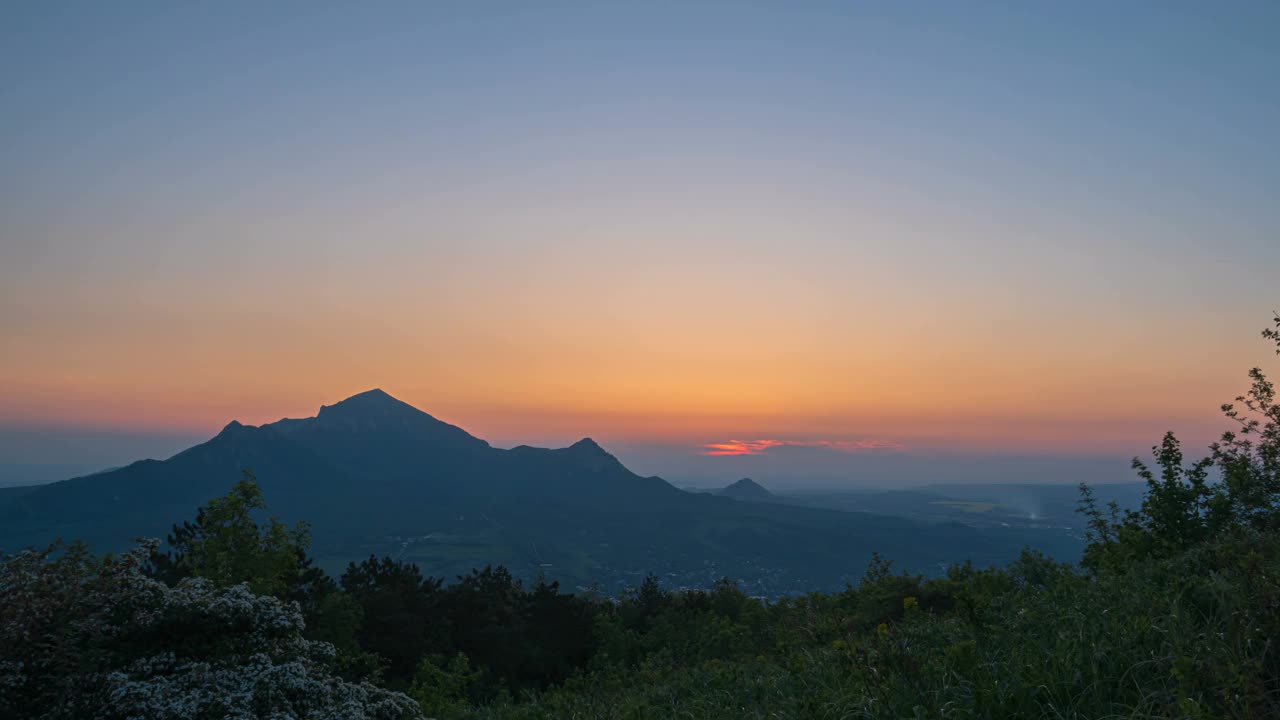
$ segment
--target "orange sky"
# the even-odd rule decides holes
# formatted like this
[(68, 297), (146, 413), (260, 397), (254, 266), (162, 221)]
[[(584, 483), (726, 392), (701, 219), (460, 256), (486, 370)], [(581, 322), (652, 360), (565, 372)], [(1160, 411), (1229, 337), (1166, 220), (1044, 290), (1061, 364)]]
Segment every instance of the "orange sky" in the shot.
[(669, 442), (696, 450), (732, 441), (867, 442), (1004, 452), (1135, 453), (1172, 428), (1207, 440), (1219, 426), (1216, 408), (1243, 390), (1249, 366), (1275, 363), (1257, 334), (1279, 302), (1280, 222), (1274, 35), (1262, 9), (1182, 9), (1155, 23), (1147, 11), (1109, 12), (1105, 23), (1071, 5), (1006, 16), (995, 8), (913, 9), (892, 4), (797, 14), (780, 5), (723, 11), (693, 4), (679, 15), (649, 7), (488, 11), (420, 5), (396, 15), (337, 8), (312, 15), (263, 6), (254, 22), (214, 6), (143, 17), (113, 6), (68, 13), (23, 12), (0, 28), (0, 158), (0, 428), (93, 428), (208, 435), (233, 418), (249, 424), (314, 414), (318, 406), (376, 386), (494, 442)]
[(1206, 434), (1220, 404), (1241, 390), (1246, 367), (1267, 361), (1265, 344), (1255, 336), (1266, 317), (1158, 313), (1146, 305), (1089, 316), (1071, 304), (1031, 299), (1023, 306), (973, 295), (946, 302), (939, 293), (913, 301), (876, 302), (877, 288), (849, 289), (719, 272), (683, 287), (657, 271), (634, 278), (546, 279), (499, 298), (374, 284), (368, 292), (332, 284), (322, 294), (305, 285), (263, 296), (231, 287), (226, 298), (202, 297), (198, 282), (184, 289), (151, 287), (146, 279), (108, 293), (85, 285), (68, 292), (26, 288), (37, 302), (10, 313), (0, 378), (0, 423), (12, 426), (68, 426), (210, 433), (232, 418), (252, 423), (313, 414), (318, 406), (375, 386), (499, 444), (592, 437), (701, 444), (734, 440), (861, 441), (1013, 451), (1112, 451), (1144, 446), (1166, 428)]

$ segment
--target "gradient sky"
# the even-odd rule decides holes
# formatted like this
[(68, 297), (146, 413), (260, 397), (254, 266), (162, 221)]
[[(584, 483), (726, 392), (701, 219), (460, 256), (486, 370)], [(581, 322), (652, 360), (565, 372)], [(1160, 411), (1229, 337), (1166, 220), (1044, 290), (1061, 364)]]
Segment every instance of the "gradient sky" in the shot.
[(0, 24), (0, 461), (57, 463), (68, 434), (205, 437), (233, 418), (252, 423), (302, 415), (375, 386), (499, 444), (562, 443), (588, 434), (616, 448), (668, 447), (713, 463), (709, 445), (775, 441), (795, 455), (941, 451), (1068, 456), (1133, 455), (1171, 428), (1203, 440), (1218, 428), (1215, 407), (1244, 388), (1246, 368), (1271, 361), (1258, 332), (1280, 301), (1275, 275), (1280, 263), (1280, 3), (143, 3), (5, 3)]

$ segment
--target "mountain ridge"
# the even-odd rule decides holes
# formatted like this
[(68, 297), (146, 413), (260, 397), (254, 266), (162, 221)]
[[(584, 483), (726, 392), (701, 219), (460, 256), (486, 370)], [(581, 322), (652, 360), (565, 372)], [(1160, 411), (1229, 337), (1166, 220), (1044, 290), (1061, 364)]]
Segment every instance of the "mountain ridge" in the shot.
[(890, 552), (908, 569), (926, 570), (951, 561), (1004, 562), (1014, 558), (1025, 542), (1009, 543), (960, 525), (923, 526), (900, 518), (741, 500), (679, 490), (659, 476), (639, 477), (589, 436), (564, 448), (498, 447), (375, 389), (322, 408), (315, 417), (283, 420), (258, 426), (231, 421), (216, 435), (165, 460), (143, 460), (115, 470), (58, 482), (16, 496), (0, 509), (0, 549), (43, 544), (57, 537), (80, 538), (101, 550), (121, 550), (139, 536), (161, 537), (212, 498), (225, 494), (245, 470), (254, 472), (272, 513), (287, 521), (309, 521), (318, 562), (332, 571), (374, 552), (416, 561), (427, 572), (453, 576), (489, 564), (505, 564), (519, 576), (547, 575), (582, 585), (653, 571), (704, 584), (722, 575), (767, 577), (772, 585), (790, 583), (837, 587), (860, 574), (871, 551)]

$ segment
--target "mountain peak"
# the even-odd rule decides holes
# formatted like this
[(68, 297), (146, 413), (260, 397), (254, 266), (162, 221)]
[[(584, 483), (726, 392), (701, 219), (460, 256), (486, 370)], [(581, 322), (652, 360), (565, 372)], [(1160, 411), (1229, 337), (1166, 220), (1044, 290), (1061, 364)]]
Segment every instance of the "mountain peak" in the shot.
[(335, 406), (348, 403), (367, 404), (405, 404), (379, 388), (374, 388), (353, 395), (335, 404)]
[(572, 445), (564, 451), (583, 466), (598, 471), (607, 468), (622, 467), (618, 460), (593, 440), (588, 437), (580, 440)]
[(743, 478), (718, 491), (718, 494), (744, 500), (760, 500), (772, 498), (773, 494), (765, 488), (750, 478)]
[(228, 436), (235, 433), (245, 427), (243, 424), (236, 420), (231, 420), (218, 434), (219, 437), (224, 436)]
[[(315, 418), (294, 423), (296, 427), (287, 428), (289, 432), (311, 432), (316, 431), (350, 433), (362, 436), (381, 434), (386, 437), (411, 438), (412, 444), (422, 447), (487, 448), (487, 443), (470, 435), (460, 428), (446, 423), (411, 405), (375, 388), (349, 397), (333, 405), (322, 406)], [(284, 423), (293, 421), (283, 421), (277, 424), (285, 430)]]
[(585, 437), (570, 446), (570, 450), (585, 451), (590, 451), (594, 452), (605, 453), (602, 447), (591, 438), (589, 437)]
[(409, 412), (417, 414), (422, 413), (418, 409), (395, 398), (379, 388), (375, 388), (351, 396), (330, 406), (321, 406), (319, 416), (332, 415), (367, 415), (371, 414), (384, 415), (391, 413), (402, 413)]

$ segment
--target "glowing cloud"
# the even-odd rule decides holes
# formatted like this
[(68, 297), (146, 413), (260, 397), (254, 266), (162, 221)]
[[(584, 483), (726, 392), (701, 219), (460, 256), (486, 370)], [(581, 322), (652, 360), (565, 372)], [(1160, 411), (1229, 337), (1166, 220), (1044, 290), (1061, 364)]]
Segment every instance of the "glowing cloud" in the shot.
[(906, 450), (906, 445), (895, 440), (881, 439), (835, 440), (792, 440), (759, 439), (755, 440), (732, 440), (721, 443), (703, 444), (703, 455), (720, 456), (760, 455), (771, 449), (778, 447), (805, 447), (822, 448), (845, 452), (854, 452), (872, 450)]

